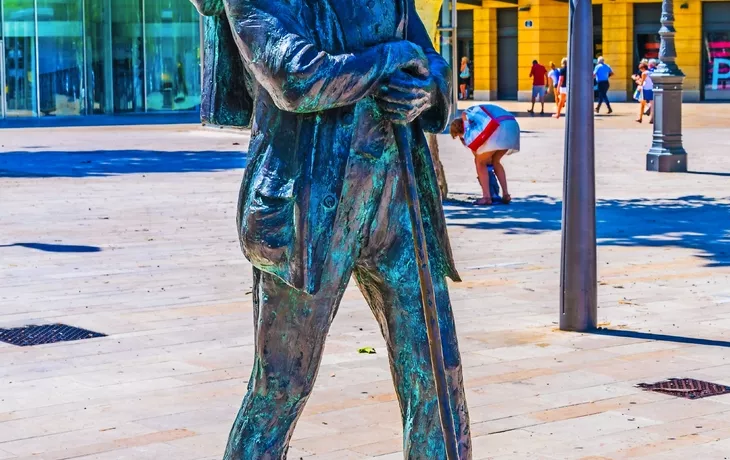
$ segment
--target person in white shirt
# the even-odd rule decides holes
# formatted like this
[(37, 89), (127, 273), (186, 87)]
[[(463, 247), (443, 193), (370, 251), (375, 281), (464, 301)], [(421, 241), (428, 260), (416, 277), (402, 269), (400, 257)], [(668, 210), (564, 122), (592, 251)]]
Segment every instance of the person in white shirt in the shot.
[(632, 77), (636, 83), (639, 91), (640, 110), (639, 115), (635, 122), (642, 123), (645, 109), (649, 103), (649, 115), (650, 119), (649, 123), (652, 124), (654, 120), (654, 116), (652, 108), (653, 94), (653, 82), (649, 68), (648, 63), (642, 61), (639, 65), (640, 73)]
[(477, 175), (482, 191), (482, 198), (475, 202), (479, 205), (491, 205), (493, 201), (489, 183), (489, 169), (491, 165), (503, 192), (501, 202), (508, 205), (511, 201), (505, 171), (501, 161), (504, 156), (520, 151), (520, 127), (513, 114), (495, 104), (484, 104), (471, 107), (463, 112), (460, 117), (451, 122), (450, 131), (452, 138), (458, 137), (465, 146), (471, 150), (474, 156)]
[(549, 81), (551, 85), (551, 89), (554, 95), (555, 99), (556, 107), (559, 103), (560, 98), (559, 91), (559, 84), (558, 86), (560, 76), (560, 72), (553, 61), (550, 61), (549, 66), (551, 70), (548, 73)]

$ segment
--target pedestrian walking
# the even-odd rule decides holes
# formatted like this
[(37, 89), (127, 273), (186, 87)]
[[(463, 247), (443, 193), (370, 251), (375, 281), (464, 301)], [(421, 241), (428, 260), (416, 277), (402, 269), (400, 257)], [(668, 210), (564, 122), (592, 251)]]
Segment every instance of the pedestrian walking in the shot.
[[(636, 83), (637, 87), (638, 99), (640, 103), (640, 109), (639, 116), (635, 122), (642, 123), (645, 109), (647, 105), (653, 101), (653, 81), (651, 78), (651, 73), (649, 70), (649, 66), (647, 62), (642, 61), (639, 65), (639, 73), (631, 77)], [(653, 112), (650, 107), (649, 113), (650, 119), (649, 124), (653, 123)]]
[(469, 60), (465, 55), (461, 60), (459, 79), (460, 98), (463, 100), (466, 100), (468, 95), (468, 88), (470, 81), (470, 77)]
[(553, 61), (550, 61), (549, 66), (551, 70), (549, 71), (548, 75), (552, 93), (554, 96), (556, 108), (559, 102), (559, 70)]
[[(649, 59), (648, 62), (648, 70), (650, 74), (650, 76), (655, 72), (659, 62), (657, 59)], [(653, 100), (649, 102), (648, 101), (646, 111), (643, 113), (646, 115), (650, 115), (650, 114), (653, 109)]]
[(559, 89), (559, 101), (557, 107), (557, 111), (554, 117), (560, 119), (561, 112), (565, 105), (567, 100), (568, 88), (568, 59), (564, 57), (561, 61), (561, 67), (559, 71), (559, 81), (558, 85)]
[(544, 104), (546, 89), (548, 84), (546, 79), (547, 69), (536, 60), (533, 60), (532, 67), (529, 76), (533, 79), (532, 94), (531, 103), (532, 101), (531, 109), (528, 110), (528, 113), (534, 113), (534, 108), (537, 97), (539, 98), (541, 105), (541, 110), (540, 114), (544, 115)]
[(482, 192), (482, 198), (476, 201), (476, 205), (491, 205), (493, 201), (493, 194), (490, 187), (491, 166), (503, 191), (501, 202), (508, 205), (511, 201), (505, 170), (501, 163), (502, 157), (520, 151), (520, 127), (513, 114), (495, 104), (484, 104), (471, 107), (463, 112), (461, 116), (451, 122), (450, 131), (452, 138), (458, 137), (465, 146), (471, 150), (474, 156), (477, 176)]
[(595, 112), (599, 114), (602, 103), (605, 102), (609, 114), (613, 113), (607, 94), (608, 90), (610, 86), (609, 82), (609, 78), (614, 75), (611, 67), (606, 64), (604, 59), (602, 56), (597, 59), (597, 64), (594, 69), (593, 74), (597, 82), (598, 90), (598, 103)]

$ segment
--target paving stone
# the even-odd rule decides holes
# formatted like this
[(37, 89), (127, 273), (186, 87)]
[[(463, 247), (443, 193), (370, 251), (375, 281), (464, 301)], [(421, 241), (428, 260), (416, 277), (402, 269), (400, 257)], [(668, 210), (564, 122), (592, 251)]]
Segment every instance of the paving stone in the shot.
[[(248, 135), (183, 126), (3, 130), (0, 152), (0, 328), (55, 321), (110, 334), (107, 338), (22, 348), (0, 343), (0, 459), (43, 458), (211, 460), (219, 457), (248, 380), (254, 351), (250, 266), (241, 255), (233, 222)], [(452, 194), (444, 206), (455, 258), (465, 282), (450, 284), (474, 434), (474, 458), (523, 459), (676, 458), (721, 459), (729, 452), (730, 395), (692, 402), (638, 390), (634, 384), (688, 376), (730, 385), (727, 337), (730, 331), (730, 245), (728, 241), (730, 137), (726, 105), (684, 105), (684, 140), (694, 174), (656, 174), (643, 171), (651, 137), (649, 128), (632, 123), (635, 104), (617, 104), (614, 116), (596, 118), (599, 322), (618, 335), (565, 333), (557, 330), (564, 120), (521, 116), (523, 151), (504, 160), (514, 201), (510, 206), (474, 207), (469, 203), (478, 193), (471, 156), (456, 140), (440, 137), (441, 153)], [(399, 411), (379, 330), (355, 285), (349, 286), (332, 327), (316, 386), (294, 435), (289, 459), (402, 459)], [(26, 150), (28, 135), (49, 148)], [(375, 356), (358, 355), (358, 346), (376, 346)], [(97, 252), (78, 252), (80, 245)]]

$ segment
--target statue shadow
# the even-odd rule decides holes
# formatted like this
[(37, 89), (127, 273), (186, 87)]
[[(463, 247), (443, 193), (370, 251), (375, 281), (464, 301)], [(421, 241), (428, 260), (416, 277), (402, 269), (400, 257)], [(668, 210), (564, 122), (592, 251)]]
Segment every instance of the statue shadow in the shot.
[(0, 245), (0, 248), (15, 247), (23, 247), (29, 249), (33, 249), (45, 252), (62, 253), (85, 253), (100, 252), (102, 249), (96, 246), (78, 245), (53, 244), (43, 243), (27, 243), (21, 242), (17, 243)]
[(79, 152), (57, 151), (13, 151), (0, 154), (0, 177), (28, 178), (39, 177), (100, 177), (120, 175), (124, 174), (205, 172), (242, 169), (246, 166), (246, 153), (238, 151), (167, 151), (145, 150), (97, 150)]
[(692, 337), (653, 333), (621, 329), (599, 328), (588, 332), (592, 334), (615, 337), (632, 338), (642, 340), (646, 340), (668, 342), (684, 344), (689, 344), (730, 348), (730, 341), (707, 339)]
[[(710, 267), (730, 266), (730, 200), (720, 200), (704, 196), (685, 196), (671, 199), (599, 199), (596, 205), (597, 227), (597, 244), (607, 246), (642, 247), (674, 247), (696, 250), (697, 256), (706, 260), (706, 265)], [(521, 199), (515, 199), (509, 206), (497, 205), (489, 207), (474, 206), (458, 195), (453, 199), (444, 201), (444, 209), (449, 225), (486, 230), (498, 230), (509, 235), (532, 234), (561, 231), (562, 202), (548, 196), (534, 195)]]

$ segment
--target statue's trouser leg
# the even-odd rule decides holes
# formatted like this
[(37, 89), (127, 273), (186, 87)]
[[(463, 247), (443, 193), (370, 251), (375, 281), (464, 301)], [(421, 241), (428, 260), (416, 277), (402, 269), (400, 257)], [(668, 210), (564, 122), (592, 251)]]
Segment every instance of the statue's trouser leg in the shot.
[(322, 291), (315, 296), (310, 296), (290, 287), (273, 275), (254, 269), (256, 354), (247, 392), (230, 434), (224, 460), (279, 460), (284, 458), (296, 422), (312, 390), (318, 370), (325, 341), (330, 325), (349, 277), (349, 273), (341, 278), (342, 282)]
[[(254, 271), (254, 310), (256, 355), (247, 393), (230, 434), (224, 460), (279, 460), (284, 458), (296, 422), (313, 387), (327, 334), (354, 266), (357, 272), (358, 281), (376, 316), (387, 341), (391, 366), (403, 416), (406, 458), (410, 460), (443, 460), (445, 456), (420, 295), (410, 224), (403, 187), (399, 180), (399, 167), (394, 163), (398, 152), (390, 151), (374, 162), (360, 157), (349, 158), (347, 180), (340, 203), (328, 255), (323, 262), (322, 286), (316, 295), (310, 296), (290, 287), (274, 276), (258, 270)], [(445, 357), (451, 387), (452, 403), (463, 459), (471, 459), (468, 421), (456, 337), (446, 283), (441, 270), (433, 270)]]
[[(372, 231), (356, 265), (354, 275), (378, 322), (387, 344), (393, 378), (401, 408), (404, 431), (404, 453), (407, 460), (446, 460), (428, 343), (409, 219), (402, 185), (396, 175), (386, 182), (385, 198), (379, 208)], [(446, 367), (450, 388), (452, 413), (460, 445), (460, 459), (471, 460), (471, 444), (468, 413), (464, 391), (460, 355), (446, 280), (440, 270), (432, 270)]]

